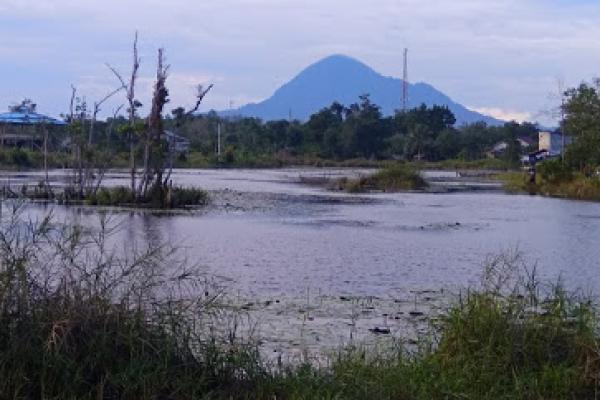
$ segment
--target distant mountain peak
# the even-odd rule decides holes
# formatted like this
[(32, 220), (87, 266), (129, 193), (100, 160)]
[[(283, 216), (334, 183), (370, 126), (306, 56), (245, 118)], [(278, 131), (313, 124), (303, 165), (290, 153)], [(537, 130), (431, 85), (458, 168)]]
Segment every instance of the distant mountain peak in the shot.
[[(256, 117), (266, 120), (288, 119), (291, 112), (294, 119), (306, 120), (314, 113), (336, 101), (342, 104), (347, 105), (357, 102), (360, 95), (369, 94), (373, 102), (381, 107), (384, 114), (390, 115), (400, 108), (402, 87), (402, 80), (381, 75), (366, 64), (352, 57), (341, 54), (335, 54), (317, 61), (307, 67), (287, 83), (280, 87), (270, 98), (255, 104), (249, 104), (236, 110), (231, 110), (221, 113), (225, 115), (236, 115)], [(456, 115), (457, 125), (481, 121), (494, 125), (501, 124), (499, 120), (477, 113), (455, 102), (448, 96), (426, 83), (409, 84), (409, 107), (417, 107), (424, 103), (429, 106), (437, 105), (446, 106)]]

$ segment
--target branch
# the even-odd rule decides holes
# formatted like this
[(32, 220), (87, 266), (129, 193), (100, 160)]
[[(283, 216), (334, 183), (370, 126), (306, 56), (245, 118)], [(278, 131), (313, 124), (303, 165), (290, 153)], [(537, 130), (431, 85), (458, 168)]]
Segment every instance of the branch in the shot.
[(77, 89), (76, 88), (74, 85), (71, 85), (72, 92), (70, 102), (70, 122), (72, 122), (74, 118), (74, 105), (76, 94)]
[(117, 78), (120, 81), (122, 89), (123, 88), (127, 88), (127, 85), (119, 72), (113, 67), (110, 64), (106, 63), (105, 64), (108, 69), (112, 71), (112, 72)]
[(189, 111), (184, 115), (189, 116), (195, 113), (199, 108), (204, 98), (207, 94), (213, 87), (215, 85), (211, 84), (205, 89), (204, 89), (202, 85), (198, 85), (197, 88), (197, 94), (196, 98), (197, 100), (194, 108)]

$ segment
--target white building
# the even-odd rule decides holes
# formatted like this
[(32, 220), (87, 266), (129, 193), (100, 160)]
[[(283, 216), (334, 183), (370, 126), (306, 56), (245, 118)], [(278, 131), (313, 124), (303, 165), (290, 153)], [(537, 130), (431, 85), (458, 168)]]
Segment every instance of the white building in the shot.
[[(551, 132), (539, 132), (539, 140), (538, 149), (547, 151), (550, 156), (554, 156), (561, 155), (563, 151), (563, 136), (561, 133)], [(564, 138), (564, 147), (568, 146), (572, 141), (572, 137), (565, 135)]]

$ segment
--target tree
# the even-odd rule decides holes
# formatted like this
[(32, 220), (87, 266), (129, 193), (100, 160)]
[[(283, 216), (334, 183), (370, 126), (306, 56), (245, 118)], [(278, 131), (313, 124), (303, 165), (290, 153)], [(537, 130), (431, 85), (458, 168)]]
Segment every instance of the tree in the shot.
[(592, 84), (582, 83), (579, 87), (571, 89), (566, 92), (566, 100), (564, 104), (563, 109), (565, 116), (563, 128), (565, 132), (573, 136), (575, 140), (573, 144), (569, 146), (567, 153), (567, 160), (572, 166), (583, 170), (600, 165), (600, 79), (595, 79)]
[(140, 130), (136, 126), (137, 111), (143, 104), (136, 99), (136, 91), (135, 87), (137, 79), (140, 62), (137, 45), (138, 41), (138, 33), (136, 30), (133, 46), (133, 63), (130, 78), (127, 84), (117, 70), (107, 64), (108, 66), (120, 82), (122, 87), (126, 90), (126, 97), (128, 104), (129, 126), (122, 131), (127, 135), (129, 146), (130, 180), (131, 178), (130, 187), (132, 193), (135, 193), (136, 177), (135, 148), (135, 144), (136, 132)]

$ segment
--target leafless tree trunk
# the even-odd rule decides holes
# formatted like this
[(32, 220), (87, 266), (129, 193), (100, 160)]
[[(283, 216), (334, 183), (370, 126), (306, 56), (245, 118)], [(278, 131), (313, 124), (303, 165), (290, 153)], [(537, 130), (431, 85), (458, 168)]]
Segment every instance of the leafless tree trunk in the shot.
[(151, 183), (158, 190), (162, 190), (162, 178), (164, 170), (164, 155), (161, 148), (161, 137), (163, 133), (162, 114), (164, 106), (168, 101), (168, 91), (166, 87), (166, 81), (168, 74), (169, 66), (164, 64), (164, 49), (159, 49), (156, 81), (153, 94), (151, 110), (149, 114), (145, 140), (144, 153), (144, 172), (138, 188), (138, 194), (143, 197), (147, 196), (148, 187)]
[(73, 175), (71, 185), (73, 188), (76, 183), (77, 179), (77, 171), (75, 167), (77, 164), (77, 149), (75, 137), (75, 133), (73, 130), (73, 125), (75, 121), (75, 102), (77, 90), (75, 86), (71, 84), (71, 91), (69, 124), (71, 125), (72, 132), (71, 133), (71, 149), (73, 160), (73, 165), (72, 167), (73, 171)]
[(48, 191), (50, 190), (49, 180), (48, 169), (48, 165), (47, 161), (48, 157), (48, 130), (46, 126), (44, 124), (43, 128), (44, 138), (43, 148), (44, 147), (44, 161), (45, 183), (45, 190)]
[(204, 98), (213, 87), (215, 85), (211, 84), (205, 89), (204, 89), (203, 85), (199, 84), (197, 87), (196, 102), (195, 107), (187, 112), (185, 115), (190, 116), (194, 114), (199, 108)]
[(135, 148), (134, 144), (135, 134), (135, 130), (136, 110), (140, 105), (135, 96), (135, 86), (138, 74), (140, 63), (140, 59), (138, 55), (138, 50), (137, 46), (138, 40), (138, 34), (136, 30), (133, 46), (133, 62), (131, 75), (128, 85), (117, 71), (117, 70), (109, 65), (108, 66), (119, 80), (124, 88), (126, 88), (126, 96), (129, 107), (129, 121), (130, 127), (129, 134), (130, 160), (131, 188), (132, 193), (135, 193), (136, 174), (135, 155)]
[[(197, 85), (196, 102), (194, 108), (190, 110), (184, 114), (184, 120), (188, 117), (192, 116), (199, 108), (204, 98), (213, 87), (215, 85), (211, 84), (205, 89), (202, 84)], [(174, 150), (169, 145), (169, 151), (168, 158), (169, 156), (168, 167), (168, 171), (166, 176), (163, 182), (163, 187), (168, 187), (173, 168), (173, 164)]]
[(112, 97), (122, 90), (126, 89), (126, 86), (122, 85), (106, 95), (106, 96), (99, 101), (94, 103), (94, 107), (91, 120), (90, 118), (90, 125), (88, 135), (88, 145), (90, 146), (92, 145), (94, 132), (95, 124), (97, 120), (97, 116), (101, 109), (102, 104), (104, 103)]

